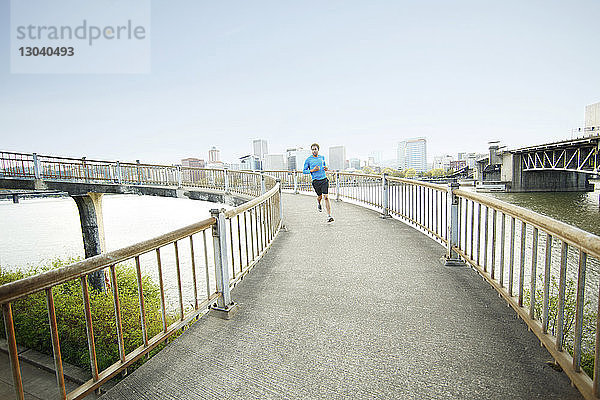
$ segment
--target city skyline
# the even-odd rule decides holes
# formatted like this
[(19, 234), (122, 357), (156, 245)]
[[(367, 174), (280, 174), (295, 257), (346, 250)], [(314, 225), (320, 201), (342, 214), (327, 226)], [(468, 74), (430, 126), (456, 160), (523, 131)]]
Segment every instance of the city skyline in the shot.
[[(147, 74), (19, 74), (10, 72), (10, 34), (0, 36), (2, 59), (0, 66), (0, 128), (3, 150), (80, 157), (171, 163), (186, 157), (202, 154), (213, 145), (222, 150), (221, 159), (232, 160), (249, 153), (248, 138), (260, 136), (281, 153), (291, 146), (309, 147), (315, 141), (325, 148), (343, 144), (349, 156), (365, 159), (378, 150), (383, 160), (394, 158), (396, 143), (406, 137), (428, 137), (428, 162), (443, 153), (486, 152), (488, 141), (499, 140), (510, 149), (569, 138), (575, 128), (584, 126), (584, 106), (600, 101), (600, 77), (595, 70), (600, 57), (595, 51), (596, 21), (600, 13), (600, 2), (592, 1), (544, 4), (515, 1), (483, 4), (467, 0), (414, 2), (375, 0), (371, 2), (343, 1), (320, 2), (309, 0), (301, 3), (243, 2), (212, 3), (181, 0), (174, 3), (151, 2), (151, 23), (147, 30), (151, 43), (151, 69)], [(10, 1), (0, 4), (0, 21), (11, 29)], [(42, 23), (54, 4), (31, 9), (30, 13)]]

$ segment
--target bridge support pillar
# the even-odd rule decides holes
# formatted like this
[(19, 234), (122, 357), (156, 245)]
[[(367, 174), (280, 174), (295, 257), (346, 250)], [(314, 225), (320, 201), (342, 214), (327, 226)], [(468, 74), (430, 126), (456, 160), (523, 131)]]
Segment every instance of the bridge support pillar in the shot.
[[(105, 242), (102, 207), (102, 193), (89, 193), (86, 195), (75, 195), (71, 196), (74, 200), (78, 208), (84, 245), (85, 257), (88, 258), (98, 255), (105, 251)], [(88, 274), (88, 281), (90, 286), (97, 290), (102, 291), (106, 291), (105, 278), (105, 272), (102, 270)]]
[(454, 194), (454, 190), (459, 188), (458, 182), (454, 181), (449, 184), (448, 192), (451, 197), (451, 201), (449, 203), (449, 210), (447, 210), (448, 220), (448, 237), (447, 252), (443, 260), (445, 266), (465, 266), (458, 253), (453, 249), (458, 246), (459, 234), (459, 198)]
[(237, 312), (238, 306), (231, 299), (229, 283), (229, 275), (227, 249), (227, 241), (226, 226), (225, 209), (210, 209), (211, 216), (216, 219), (216, 223), (213, 227), (212, 231), (214, 252), (215, 274), (217, 290), (221, 295), (218, 297), (216, 305), (212, 305), (210, 311), (211, 315), (224, 319), (229, 319)]

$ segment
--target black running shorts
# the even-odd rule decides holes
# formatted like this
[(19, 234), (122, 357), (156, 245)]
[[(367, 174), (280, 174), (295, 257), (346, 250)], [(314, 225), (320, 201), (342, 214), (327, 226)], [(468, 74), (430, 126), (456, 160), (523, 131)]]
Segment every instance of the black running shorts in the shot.
[(329, 182), (327, 178), (322, 179), (318, 180), (313, 180), (312, 183), (314, 189), (317, 195), (317, 196), (321, 196), (323, 194), (328, 194)]

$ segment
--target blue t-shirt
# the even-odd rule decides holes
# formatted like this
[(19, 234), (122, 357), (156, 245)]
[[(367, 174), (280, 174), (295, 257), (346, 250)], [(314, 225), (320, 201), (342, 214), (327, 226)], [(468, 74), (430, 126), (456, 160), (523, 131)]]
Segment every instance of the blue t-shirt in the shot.
[[(304, 164), (303, 173), (306, 174), (311, 174), (313, 180), (320, 180), (326, 178), (326, 174), (324, 169), (326, 165), (324, 156), (320, 155), (316, 157), (310, 155), (306, 160)], [(319, 166), (319, 170), (315, 172), (310, 172), (315, 166)]]

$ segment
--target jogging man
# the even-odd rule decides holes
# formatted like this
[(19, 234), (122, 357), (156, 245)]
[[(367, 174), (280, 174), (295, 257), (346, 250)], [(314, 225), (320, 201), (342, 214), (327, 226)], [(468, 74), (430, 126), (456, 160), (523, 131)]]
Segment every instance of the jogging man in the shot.
[(328, 180), (325, 173), (328, 169), (325, 162), (324, 156), (318, 155), (319, 149), (319, 145), (314, 142), (311, 146), (312, 155), (307, 158), (304, 164), (303, 173), (306, 174), (311, 174), (313, 187), (317, 195), (317, 200), (318, 204), (317, 208), (320, 213), (322, 211), (321, 200), (324, 197), (326, 207), (328, 214), (327, 222), (333, 222), (334, 220), (331, 214), (331, 208), (328, 196), (329, 181)]

